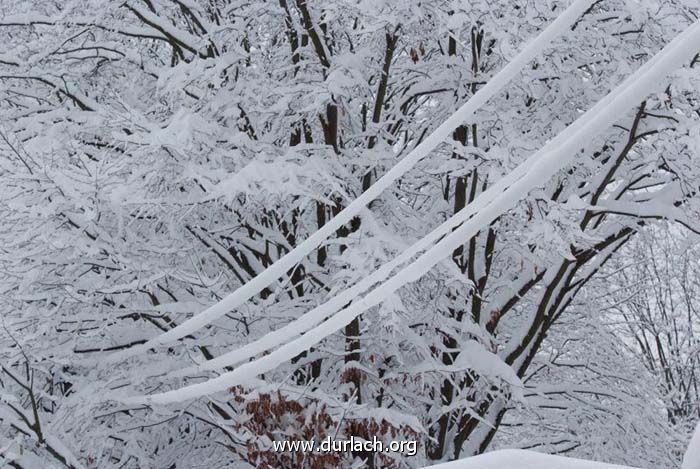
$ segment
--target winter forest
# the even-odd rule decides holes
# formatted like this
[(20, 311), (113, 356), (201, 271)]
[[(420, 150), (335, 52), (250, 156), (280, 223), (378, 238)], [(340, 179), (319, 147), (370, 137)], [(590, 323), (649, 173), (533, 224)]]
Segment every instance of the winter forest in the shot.
[[(631, 467), (649, 469), (700, 469), (700, 380), (700, 1), (689, 0), (0, 0), (0, 467), (21, 469), (368, 468), (561, 469)], [(326, 440), (414, 441), (418, 451), (279, 451), (278, 442)]]

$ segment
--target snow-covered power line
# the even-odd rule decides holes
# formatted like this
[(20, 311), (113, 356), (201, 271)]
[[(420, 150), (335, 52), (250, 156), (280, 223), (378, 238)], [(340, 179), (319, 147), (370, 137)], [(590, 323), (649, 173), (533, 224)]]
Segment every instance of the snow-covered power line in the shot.
[(536, 37), (525, 46), (520, 53), (431, 134), (404, 158), (389, 170), (386, 174), (322, 227), (276, 262), (220, 301), (202, 312), (172, 329), (142, 344), (106, 357), (107, 362), (111, 362), (133, 356), (156, 346), (172, 342), (188, 335), (206, 326), (247, 301), (283, 275), (301, 261), (310, 253), (336, 232), (338, 228), (346, 224), (363, 211), (367, 205), (432, 151), (449, 136), (454, 129), (469, 119), (484, 104), (519, 73), (524, 66), (543, 52), (552, 40), (570, 28), (592, 4), (594, 0), (577, 0)]
[(638, 103), (659, 85), (660, 80), (692, 58), (700, 47), (700, 19), (679, 35), (660, 52), (565, 130), (525, 162), (527, 172), (491, 201), (479, 196), (472, 204), (476, 211), (474, 216), (384, 283), (374, 289), (363, 298), (347, 307), (305, 334), (283, 345), (269, 354), (205, 382), (154, 395), (129, 398), (129, 402), (167, 403), (181, 401), (224, 390), (247, 381), (259, 374), (264, 373), (291, 359), (349, 323), (367, 309), (382, 302), (395, 291), (407, 283), (419, 278), (456, 248), (505, 212), (513, 207), (534, 188), (543, 183), (573, 159), (578, 152), (598, 134), (613, 123), (619, 115)]

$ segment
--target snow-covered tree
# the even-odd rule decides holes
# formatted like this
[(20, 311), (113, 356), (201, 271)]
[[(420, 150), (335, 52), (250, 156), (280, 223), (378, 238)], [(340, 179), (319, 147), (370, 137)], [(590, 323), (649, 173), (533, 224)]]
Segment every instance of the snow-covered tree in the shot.
[[(452, 257), (310, 348), (252, 381), (181, 404), (124, 403), (124, 396), (156, 393), (203, 381), (233, 368), (238, 362), (191, 373), (169, 373), (214, 359), (286, 325), (367, 276), (452, 215), (464, 209), (609, 92), (698, 18), (697, 4), (687, 1), (596, 1), (517, 76), (409, 172), (308, 255), (261, 288), (247, 302), (181, 338), (122, 360), (106, 360), (111, 353), (128, 351), (181, 324), (265, 271), (328, 223), (489, 82), (532, 37), (563, 12), (568, 2), (547, 0), (394, 2), (280, 0), (276, 2), (228, 0), (64, 0), (0, 2), (0, 107), (0, 293), (2, 381), (0, 450), (8, 464), (108, 467), (284, 466), (334, 467), (362, 459), (370, 466), (414, 465), (484, 452), (512, 406), (528, 405), (527, 377), (534, 372), (549, 333), (573, 338), (577, 312), (570, 307), (598, 270), (653, 219), (667, 219), (697, 230), (700, 132), (697, 111), (700, 78), (697, 55), (634, 108), (621, 111), (614, 125), (591, 137), (572, 162), (455, 249)], [(272, 451), (272, 440), (321, 438), (328, 435), (412, 439), (421, 442), (420, 456), (334, 454), (303, 461)], [(579, 439), (591, 451), (597, 451), (591, 438)]]
[(697, 261), (699, 247), (697, 236), (687, 236), (664, 229), (647, 231), (629, 247), (625, 261), (618, 259), (614, 265), (615, 271), (607, 278), (620, 286), (605, 297), (605, 311), (610, 314), (617, 333), (639, 358), (641, 362), (656, 379), (665, 403), (667, 417), (670, 423), (693, 428), (700, 416), (700, 396), (698, 392), (700, 316), (700, 271)]

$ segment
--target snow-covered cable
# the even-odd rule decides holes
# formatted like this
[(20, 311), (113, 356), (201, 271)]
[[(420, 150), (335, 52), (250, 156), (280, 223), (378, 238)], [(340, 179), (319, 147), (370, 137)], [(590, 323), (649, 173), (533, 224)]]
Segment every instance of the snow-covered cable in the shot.
[[(342, 308), (374, 285), (384, 281), (396, 269), (412, 259), (474, 215), (479, 207), (473, 203), (465, 206), (431, 232), (417, 241), (403, 252), (355, 284), (286, 325), (268, 333), (261, 337), (239, 348), (202, 363), (169, 373), (168, 377), (184, 376), (207, 370), (212, 370), (244, 362), (258, 354), (274, 348), (314, 327), (329, 316)], [(528, 171), (531, 161), (526, 160), (479, 195), (481, 203), (489, 203)], [(571, 125), (549, 142), (550, 148), (558, 145), (576, 130), (576, 125)]]
[(337, 231), (335, 230), (349, 222), (394, 182), (401, 177), (449, 136), (454, 129), (473, 116), (476, 111), (518, 74), (523, 67), (542, 52), (554, 38), (566, 31), (592, 4), (594, 0), (577, 0), (534, 39), (529, 42), (509, 63), (411, 152), (394, 166), (380, 179), (322, 227), (272, 265), (217, 303), (174, 328), (140, 345), (115, 353), (105, 358), (109, 363), (136, 355), (156, 346), (172, 342), (188, 335), (211, 323), (242, 304), (281, 277)]
[(691, 59), (700, 49), (700, 19), (678, 36), (652, 59), (565, 130), (566, 140), (557, 137), (528, 159), (529, 168), (526, 173), (491, 202), (479, 197), (473, 203), (478, 210), (474, 216), (384, 283), (375, 288), (361, 300), (351, 305), (300, 337), (283, 345), (269, 354), (205, 382), (158, 394), (128, 398), (125, 401), (165, 404), (194, 398), (225, 390), (235, 385), (243, 383), (288, 361), (346, 325), (368, 308), (379, 304), (400, 287), (419, 278), (456, 248), (505, 212), (512, 208), (534, 188), (546, 181), (572, 160), (579, 151), (593, 138), (610, 125), (622, 114), (639, 102), (660, 84), (661, 79)]

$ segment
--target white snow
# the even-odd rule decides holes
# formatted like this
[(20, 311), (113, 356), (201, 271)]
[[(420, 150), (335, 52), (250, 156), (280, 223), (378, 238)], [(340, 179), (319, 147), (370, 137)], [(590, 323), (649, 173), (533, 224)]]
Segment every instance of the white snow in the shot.
[(386, 189), (427, 155), (451, 134), (453, 130), (468, 119), (497, 92), (513, 79), (524, 66), (541, 53), (554, 38), (567, 31), (570, 27), (593, 2), (593, 0), (577, 0), (534, 39), (529, 42), (518, 55), (420, 144), (373, 185), (321, 228), (279, 260), (223, 299), (189, 320), (141, 345), (119, 352), (107, 357), (107, 361), (114, 361), (136, 355), (156, 346), (172, 342), (188, 335), (211, 323), (242, 304), (281, 277), (337, 231), (335, 230), (349, 222)]
[(694, 433), (684, 457), (682, 465), (682, 469), (700, 469), (700, 422), (699, 422)]
[(157, 29), (176, 39), (181, 45), (195, 49), (201, 43), (201, 39), (187, 32), (174, 27), (173, 25), (164, 20), (156, 14), (145, 8), (139, 4), (131, 2), (132, 3), (127, 3), (128, 7), (142, 17), (149, 23), (153, 25)]
[(539, 186), (574, 158), (577, 152), (630, 108), (640, 102), (659, 85), (662, 78), (692, 58), (700, 46), (700, 21), (697, 21), (677, 37), (652, 59), (538, 152), (521, 165), (527, 173), (491, 201), (483, 194), (471, 204), (476, 214), (471, 218), (394, 276), (359, 300), (308, 332), (265, 356), (241, 366), (214, 379), (163, 393), (125, 399), (129, 402), (165, 403), (181, 401), (224, 390), (268, 371), (287, 361), (343, 327), (367, 309), (380, 303), (400, 287), (419, 278), (461, 244), (486, 226), (503, 213), (513, 207), (535, 187)]
[(431, 469), (636, 469), (630, 467), (556, 456), (521, 450), (501, 450), (451, 462), (425, 467)]

